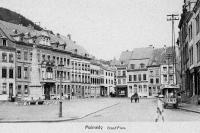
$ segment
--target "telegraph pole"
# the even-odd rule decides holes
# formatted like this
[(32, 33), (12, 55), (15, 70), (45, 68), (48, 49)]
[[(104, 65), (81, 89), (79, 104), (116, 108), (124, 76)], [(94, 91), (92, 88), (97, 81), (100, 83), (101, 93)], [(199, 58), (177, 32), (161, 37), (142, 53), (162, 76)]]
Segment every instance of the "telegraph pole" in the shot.
[[(175, 73), (175, 77), (177, 81), (176, 72), (176, 53), (175, 49), (176, 51), (175, 46), (175, 32), (174, 25), (174, 21), (179, 20), (178, 16), (180, 15), (176, 14), (171, 14), (167, 15), (167, 18), (168, 16), (167, 21), (171, 21), (172, 23), (172, 53), (173, 67), (173, 77)], [(174, 83), (174, 76), (173, 79), (173, 83), (177, 84), (176, 83), (175, 81)]]

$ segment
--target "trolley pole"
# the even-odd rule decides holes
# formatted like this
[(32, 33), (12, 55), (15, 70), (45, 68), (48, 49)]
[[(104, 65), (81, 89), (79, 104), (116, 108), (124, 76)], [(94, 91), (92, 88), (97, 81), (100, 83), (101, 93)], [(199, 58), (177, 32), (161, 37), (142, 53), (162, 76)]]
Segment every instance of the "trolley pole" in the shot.
[(174, 25), (174, 21), (179, 20), (178, 16), (180, 15), (177, 14), (171, 14), (166, 16), (170, 18), (167, 18), (167, 21), (171, 21), (172, 23), (172, 54), (173, 68), (173, 84), (177, 84), (178, 83), (174, 81), (174, 75), (175, 73), (175, 78), (177, 82), (176, 71), (176, 56), (175, 41), (175, 32)]

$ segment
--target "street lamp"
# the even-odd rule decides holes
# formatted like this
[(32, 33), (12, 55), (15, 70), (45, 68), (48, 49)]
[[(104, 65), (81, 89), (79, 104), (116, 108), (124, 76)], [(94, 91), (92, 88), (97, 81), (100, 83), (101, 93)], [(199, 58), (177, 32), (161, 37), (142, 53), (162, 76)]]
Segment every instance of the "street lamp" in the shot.
[(64, 65), (62, 63), (58, 65), (58, 70), (60, 70), (60, 95), (59, 108), (59, 117), (62, 117), (62, 69)]

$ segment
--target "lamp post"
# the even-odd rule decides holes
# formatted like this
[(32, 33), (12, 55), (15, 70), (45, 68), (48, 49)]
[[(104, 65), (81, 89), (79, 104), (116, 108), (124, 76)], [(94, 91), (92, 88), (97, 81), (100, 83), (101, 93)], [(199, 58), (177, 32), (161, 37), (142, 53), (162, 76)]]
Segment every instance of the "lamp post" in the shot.
[(60, 70), (60, 95), (59, 108), (59, 117), (62, 117), (62, 69), (64, 65), (62, 63), (58, 65), (58, 69)]

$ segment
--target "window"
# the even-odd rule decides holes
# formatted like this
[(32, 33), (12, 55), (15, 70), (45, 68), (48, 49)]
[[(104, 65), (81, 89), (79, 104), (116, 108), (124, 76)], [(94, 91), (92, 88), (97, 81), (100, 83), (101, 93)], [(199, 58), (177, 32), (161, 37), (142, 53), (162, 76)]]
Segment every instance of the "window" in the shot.
[(70, 63), (70, 59), (67, 59), (67, 64), (69, 67)]
[(13, 73), (13, 69), (11, 67), (9, 70), (9, 78), (14, 78)]
[(199, 62), (200, 60), (200, 42), (198, 42), (197, 45), (197, 62)]
[(18, 66), (17, 68), (17, 72), (18, 76), (16, 77), (21, 78), (21, 66)]
[(38, 62), (40, 62), (41, 58), (40, 57), (40, 53), (37, 54)]
[(123, 84), (126, 84), (126, 79), (123, 79)]
[(28, 59), (28, 51), (24, 51), (24, 60), (27, 61)]
[(142, 85), (139, 85), (139, 92), (142, 92)]
[(14, 59), (13, 54), (10, 53), (9, 56), (9, 62), (12, 63), (14, 62)]
[(146, 80), (146, 74), (143, 74), (143, 80)]
[(48, 61), (50, 61), (50, 55), (47, 56)]
[(167, 67), (163, 67), (163, 71), (167, 71)]
[(64, 66), (66, 66), (66, 58), (64, 58)]
[(6, 90), (7, 86), (7, 83), (3, 83), (2, 86), (2, 94), (7, 94), (7, 88)]
[(2, 62), (7, 62), (7, 53), (2, 53)]
[(169, 75), (169, 79), (170, 81), (173, 80), (173, 75)]
[(32, 61), (32, 52), (30, 52), (30, 61)]
[(21, 57), (21, 51), (19, 50), (17, 50), (17, 59), (19, 59), (20, 61)]
[(121, 84), (121, 79), (118, 79), (118, 84)]
[(193, 63), (193, 48), (192, 45), (189, 51), (189, 55), (190, 65), (194, 64)]
[(166, 83), (167, 81), (167, 75), (163, 75), (163, 79)]
[(131, 69), (135, 69), (135, 64), (131, 64)]
[(198, 34), (200, 30), (200, 26), (199, 17), (199, 13), (195, 19), (196, 21), (196, 34)]
[(2, 68), (2, 78), (7, 78), (7, 68)]
[(137, 75), (133, 75), (134, 79), (134, 81), (137, 81)]
[(159, 84), (159, 78), (156, 78), (156, 83)]
[(126, 71), (123, 71), (123, 76), (126, 76)]
[(145, 68), (145, 64), (141, 63), (140, 66), (141, 69)]
[(151, 78), (150, 81), (151, 84), (153, 84), (153, 78)]
[(153, 76), (153, 71), (151, 69), (150, 74), (150, 76)]
[(118, 76), (121, 76), (121, 71), (118, 71)]
[(132, 81), (132, 75), (129, 75), (129, 81)]
[(22, 92), (21, 88), (21, 85), (18, 85), (17, 92), (18, 95), (22, 93), (21, 90)]
[(28, 90), (28, 85), (25, 85), (24, 88), (24, 94), (26, 94), (27, 95), (29, 91)]
[(3, 39), (3, 46), (7, 46), (7, 40), (5, 39)]
[(147, 85), (143, 85), (144, 91), (145, 92), (147, 92)]
[(189, 27), (189, 40), (192, 40), (192, 24), (190, 24)]
[(24, 79), (28, 79), (28, 67), (24, 67)]
[(138, 75), (138, 80), (141, 81), (141, 74)]
[(45, 55), (42, 55), (42, 61), (45, 61)]

